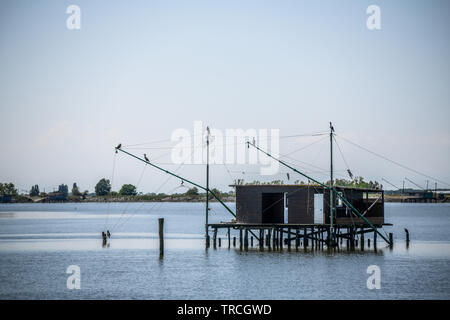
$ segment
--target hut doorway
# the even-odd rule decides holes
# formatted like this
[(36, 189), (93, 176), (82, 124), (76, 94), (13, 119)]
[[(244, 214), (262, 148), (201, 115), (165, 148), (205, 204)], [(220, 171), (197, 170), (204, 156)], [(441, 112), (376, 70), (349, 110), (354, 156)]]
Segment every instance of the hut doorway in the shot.
[(316, 224), (320, 224), (324, 223), (324, 216), (323, 209), (324, 197), (323, 193), (319, 193), (321, 194), (314, 194), (314, 223)]
[(284, 193), (262, 193), (262, 223), (284, 223), (284, 207), (285, 209)]

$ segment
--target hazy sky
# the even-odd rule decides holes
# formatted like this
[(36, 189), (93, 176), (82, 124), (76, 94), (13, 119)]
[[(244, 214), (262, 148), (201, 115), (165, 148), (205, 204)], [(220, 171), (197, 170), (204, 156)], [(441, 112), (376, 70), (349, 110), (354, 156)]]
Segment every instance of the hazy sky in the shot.
[[(170, 139), (173, 130), (184, 127), (192, 132), (195, 119), (220, 130), (231, 128), (279, 129), (282, 136), (328, 130), (328, 121), (333, 122), (338, 134), (408, 166), (450, 183), (450, 42), (450, 1), (444, 1), (228, 1), (17, 1), (1, 0), (0, 5), (0, 182), (14, 182), (19, 188), (29, 190), (34, 183), (49, 192), (62, 183), (71, 184), (76, 181), (82, 190), (93, 190), (95, 184), (102, 176), (111, 179), (115, 145)], [(338, 140), (348, 164), (355, 174), (379, 180), (383, 177), (399, 186), (405, 176), (424, 186), (426, 178), (411, 173)], [(143, 168), (140, 163), (118, 154), (115, 173), (114, 190), (124, 183), (136, 184)], [(291, 156), (327, 170), (329, 155), (327, 139)], [(168, 176), (147, 167), (138, 191), (154, 192)], [(260, 178), (256, 173), (259, 167), (229, 166), (233, 178), (270, 180), (284, 178), (284, 168), (278, 176)], [(381, 30), (369, 31), (366, 26), (366, 8), (374, 3), (381, 8)], [(224, 189), (232, 180), (222, 164), (211, 168), (212, 185)], [(66, 9), (71, 3), (81, 7), (81, 30), (68, 30)], [(281, 139), (281, 153), (288, 153), (322, 137)], [(201, 183), (205, 178), (203, 166), (183, 166), (179, 172)], [(152, 158), (164, 154), (172, 144), (157, 144), (161, 149), (132, 150), (141, 155), (144, 151)], [(336, 150), (336, 168), (342, 175), (347, 167)], [(173, 179), (161, 191), (172, 191), (180, 182)], [(158, 163), (173, 170), (168, 156)], [(313, 176), (325, 181), (324, 172)]]

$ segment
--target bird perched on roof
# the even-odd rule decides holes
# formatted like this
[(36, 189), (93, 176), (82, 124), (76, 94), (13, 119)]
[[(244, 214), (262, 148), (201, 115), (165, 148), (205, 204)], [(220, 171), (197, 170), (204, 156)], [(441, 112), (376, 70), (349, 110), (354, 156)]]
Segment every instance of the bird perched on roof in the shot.
[(144, 158), (146, 162), (150, 162), (146, 155), (147, 154), (144, 154)]

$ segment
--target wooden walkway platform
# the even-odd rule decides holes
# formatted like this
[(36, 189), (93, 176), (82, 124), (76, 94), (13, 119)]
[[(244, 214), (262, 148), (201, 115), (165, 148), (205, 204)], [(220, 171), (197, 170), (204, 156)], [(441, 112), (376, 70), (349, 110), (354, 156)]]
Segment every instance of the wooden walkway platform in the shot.
[[(333, 234), (331, 233), (329, 224), (256, 224), (229, 222), (222, 222), (220, 223), (208, 224), (208, 230), (211, 228), (213, 232), (213, 245), (216, 249), (217, 243), (221, 246), (222, 239), (218, 236), (218, 231), (224, 229), (227, 231), (225, 235), (228, 241), (228, 247), (236, 247), (236, 236), (231, 236), (232, 230), (237, 230), (239, 237), (239, 248), (242, 250), (254, 245), (253, 240), (257, 240), (257, 245), (262, 250), (266, 247), (270, 249), (282, 250), (285, 245), (289, 250), (293, 245), (297, 250), (301, 245), (305, 250), (308, 248), (315, 249), (347, 247), (349, 249), (354, 249), (359, 246), (362, 251), (365, 247), (365, 234), (374, 234), (371, 238), (367, 236), (367, 246), (370, 247), (372, 239), (372, 244), (375, 250), (377, 246), (377, 230), (385, 226), (393, 226), (389, 223), (374, 225), (376, 231), (369, 225), (364, 223), (352, 224), (335, 224)], [(205, 246), (210, 247), (210, 238), (208, 233)], [(389, 233), (389, 240), (393, 239), (392, 233)]]

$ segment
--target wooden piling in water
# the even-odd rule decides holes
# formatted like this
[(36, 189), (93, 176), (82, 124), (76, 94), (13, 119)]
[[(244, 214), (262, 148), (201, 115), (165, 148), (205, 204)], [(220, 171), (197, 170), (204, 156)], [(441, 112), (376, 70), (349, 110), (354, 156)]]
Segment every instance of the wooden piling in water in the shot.
[(244, 245), (245, 249), (248, 249), (248, 243), (249, 245), (248, 240), (248, 230), (246, 227), (244, 234)]
[(273, 246), (272, 244), (273, 249), (276, 249), (276, 230), (274, 227), (272, 231), (273, 232), (272, 237), (272, 242)]
[(374, 231), (373, 242), (375, 251), (377, 248), (377, 233), (378, 232)]
[(251, 236), (250, 239), (250, 246), (253, 247), (253, 236)]
[(221, 237), (220, 239), (219, 237), (218, 242), (219, 247), (221, 247)]
[(217, 236), (217, 228), (214, 228), (213, 237), (213, 244), (214, 248), (216, 248)]
[(361, 228), (361, 232), (360, 247), (361, 251), (364, 251), (364, 246), (365, 242), (364, 237), (364, 232), (363, 228)]
[(283, 228), (281, 228), (280, 231), (280, 238), (279, 240), (280, 250), (284, 249), (283, 248)]
[(288, 233), (287, 240), (288, 244), (287, 242), (288, 250), (292, 249), (291, 248), (291, 243), (290, 238), (291, 232), (291, 228), (288, 228)]
[(304, 250), (306, 250), (308, 245), (307, 234), (307, 229), (305, 228), (303, 228), (303, 242)]
[(236, 247), (236, 237), (233, 237), (233, 247)]
[(299, 238), (299, 230), (297, 227), (296, 232), (296, 237), (295, 242), (296, 250), (298, 250), (299, 246), (300, 239)]
[(389, 233), (389, 241), (390, 243), (389, 245), (392, 249), (393, 245), (393, 233)]
[(370, 238), (366, 239), (368, 240), (368, 248), (370, 248)]
[(240, 250), (242, 250), (243, 246), (243, 233), (242, 229), (239, 229), (239, 234), (240, 238), (239, 240)]
[(264, 231), (265, 230), (261, 229), (259, 231), (259, 247), (261, 250), (264, 246)]
[(163, 232), (164, 222), (164, 218), (159, 218), (158, 220), (159, 240), (160, 246), (159, 244), (160, 250), (160, 258), (162, 258), (164, 254), (164, 239)]
[(352, 227), (350, 227), (350, 248), (353, 249), (355, 248), (355, 235), (354, 228)]
[(230, 248), (231, 244), (231, 239), (230, 228), (228, 228), (228, 248)]

